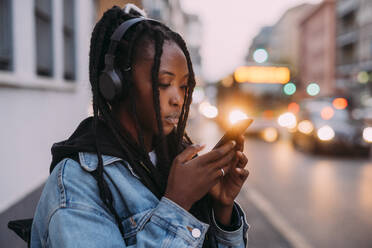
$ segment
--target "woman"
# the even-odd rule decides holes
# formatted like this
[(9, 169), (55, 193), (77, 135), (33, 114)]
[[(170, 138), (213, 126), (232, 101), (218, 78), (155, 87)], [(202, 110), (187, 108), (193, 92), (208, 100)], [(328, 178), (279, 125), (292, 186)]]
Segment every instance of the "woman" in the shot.
[(92, 34), (90, 52), (90, 80), (92, 88), (94, 116), (84, 120), (68, 140), (52, 145), (53, 158), (51, 171), (38, 205), (33, 222), (31, 236), (31, 247), (242, 247), (246, 246), (246, 234), (248, 227), (242, 210), (234, 201), (248, 175), (248, 171), (244, 169), (247, 159), (242, 152), (243, 146), (243, 136), (236, 142), (230, 142), (201, 156), (196, 155), (204, 146), (194, 145), (184, 132), (195, 81), (189, 54), (181, 37), (159, 22), (141, 17), (141, 10), (131, 4), (123, 10), (115, 6), (107, 11), (96, 25)]

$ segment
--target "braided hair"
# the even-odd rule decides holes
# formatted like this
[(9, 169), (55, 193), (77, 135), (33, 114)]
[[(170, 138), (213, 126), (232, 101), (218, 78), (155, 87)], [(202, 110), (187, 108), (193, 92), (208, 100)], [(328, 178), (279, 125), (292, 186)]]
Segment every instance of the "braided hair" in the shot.
[[(92, 90), (95, 129), (97, 133), (98, 122), (102, 120), (109, 127), (127, 160), (144, 185), (148, 188), (160, 199), (164, 194), (172, 161), (176, 156), (192, 143), (185, 131), (193, 90), (195, 86), (195, 79), (190, 56), (185, 43), (181, 36), (173, 31), (163, 24), (156, 22), (142, 21), (131, 28), (121, 40), (116, 50), (115, 65), (122, 75), (123, 91), (120, 99), (115, 102), (107, 102), (99, 92), (98, 80), (101, 72), (105, 68), (104, 57), (109, 48), (110, 38), (117, 27), (125, 21), (139, 16), (137, 12), (126, 13), (120, 8), (115, 6), (105, 12), (94, 28), (91, 38), (89, 60), (89, 77)], [(171, 41), (178, 45), (186, 57), (189, 75), (182, 108), (177, 128), (168, 135), (164, 135), (160, 112), (159, 88), (158, 76), (164, 41)], [(153, 67), (151, 71), (153, 102), (158, 129), (158, 133), (155, 139), (156, 144), (155, 149), (158, 159), (157, 168), (153, 166), (145, 147), (143, 133), (139, 124), (134, 95), (130, 93), (134, 84), (132, 71), (123, 68), (133, 68), (132, 62), (136, 59), (136, 52), (149, 46), (153, 44), (155, 51)], [(102, 157), (99, 141), (96, 137), (96, 148), (98, 159), (97, 169), (94, 173), (99, 189), (100, 197), (114, 216), (122, 236), (124, 233), (123, 227), (118, 215), (113, 206), (113, 198), (107, 183), (104, 178)], [(129, 99), (138, 137), (138, 141), (122, 126), (111, 112), (121, 101)], [(195, 216), (205, 222), (209, 222), (209, 217), (200, 217), (208, 214), (206, 197), (200, 200), (190, 211), (194, 211)]]

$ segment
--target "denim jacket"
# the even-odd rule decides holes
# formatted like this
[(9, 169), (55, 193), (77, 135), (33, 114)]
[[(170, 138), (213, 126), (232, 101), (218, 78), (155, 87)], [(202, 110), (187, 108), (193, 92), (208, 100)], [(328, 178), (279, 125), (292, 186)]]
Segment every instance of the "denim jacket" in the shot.
[(88, 172), (95, 171), (98, 162), (96, 154), (81, 152), (79, 156), (80, 164), (72, 159), (66, 158), (59, 162), (49, 177), (44, 188), (36, 210), (32, 227), (31, 240), (31, 247), (51, 247), (55, 248), (84, 247), (94, 248), (111, 247), (201, 247), (206, 233), (209, 227), (215, 236), (219, 247), (245, 247), (243, 239), (247, 234), (248, 225), (243, 212), (238, 204), (234, 203), (234, 215), (239, 219), (240, 227), (234, 231), (226, 231), (218, 226), (212, 214), (211, 226), (200, 221), (187, 211), (166, 197), (159, 199), (141, 183), (137, 176), (127, 162), (119, 158), (103, 155), (104, 175), (113, 196), (113, 205), (122, 221), (124, 229), (124, 237), (121, 236), (114, 217), (100, 198), (97, 183), (93, 176)]

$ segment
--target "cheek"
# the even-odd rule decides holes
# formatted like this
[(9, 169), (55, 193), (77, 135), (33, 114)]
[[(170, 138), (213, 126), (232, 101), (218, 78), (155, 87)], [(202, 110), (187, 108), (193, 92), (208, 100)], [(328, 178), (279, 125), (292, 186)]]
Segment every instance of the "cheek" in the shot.
[(168, 98), (165, 91), (160, 90), (159, 92), (159, 96), (160, 112), (163, 113), (161, 112), (166, 111), (169, 105), (168, 100)]

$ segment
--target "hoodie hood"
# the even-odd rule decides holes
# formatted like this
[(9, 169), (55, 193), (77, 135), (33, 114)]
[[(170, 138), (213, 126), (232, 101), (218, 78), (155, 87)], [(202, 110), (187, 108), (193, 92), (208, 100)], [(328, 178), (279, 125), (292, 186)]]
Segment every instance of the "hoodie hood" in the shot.
[(81, 122), (77, 128), (70, 137), (66, 140), (53, 144), (51, 149), (52, 157), (52, 162), (50, 166), (50, 174), (56, 165), (62, 160), (67, 157), (70, 158), (77, 158), (79, 152), (85, 152), (96, 153), (96, 145), (95, 147), (96, 135), (99, 141), (99, 146), (101, 153), (107, 155), (125, 159), (125, 155), (120, 148), (120, 146), (107, 126), (102, 119), (98, 121), (97, 129), (97, 133), (95, 133), (94, 124), (94, 117), (88, 117)]

